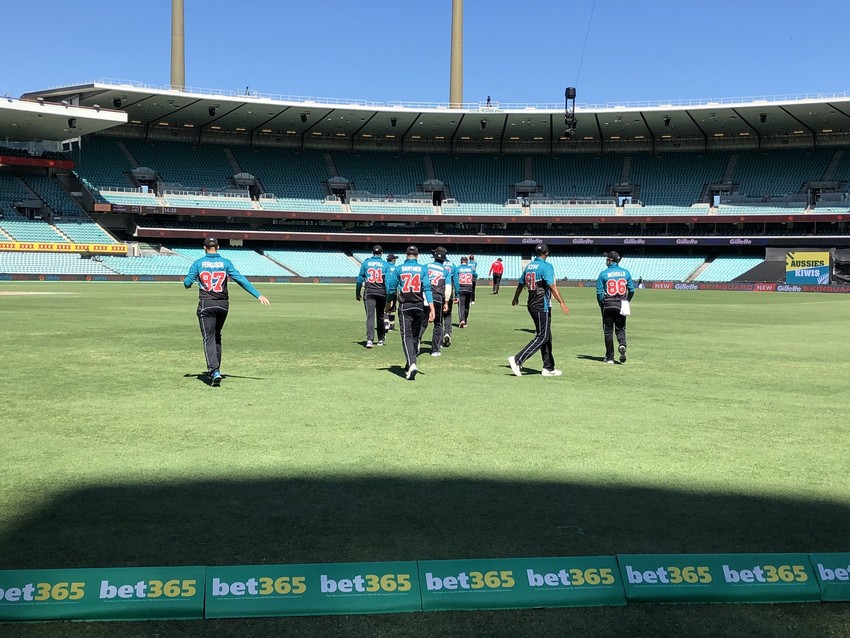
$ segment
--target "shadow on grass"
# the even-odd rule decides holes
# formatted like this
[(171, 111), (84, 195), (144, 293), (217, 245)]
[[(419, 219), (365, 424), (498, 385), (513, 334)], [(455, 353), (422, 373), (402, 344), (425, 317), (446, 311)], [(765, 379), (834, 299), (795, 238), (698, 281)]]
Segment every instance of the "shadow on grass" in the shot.
[(577, 355), (576, 358), (582, 360), (586, 360), (598, 362), (605, 362), (605, 356), (581, 355)]
[(380, 371), (387, 371), (400, 377), (405, 378), (406, 373), (403, 366), (399, 365), (391, 365), (391, 366), (377, 369)]
[[(617, 553), (816, 552), (845, 551), (850, 532), (850, 510), (838, 503), (712, 492), (681, 491), (619, 485), (572, 482), (410, 478), (405, 476), (283, 478), (98, 485), (67, 491), (26, 516), (0, 538), (0, 569), (126, 566), (262, 564), (502, 557), (608, 555)], [(283, 619), (144, 624), (135, 636), (159, 627), (173, 635), (415, 635), (730, 635), (843, 635), (850, 626), (850, 605), (772, 605), (674, 606), (633, 605), (625, 608), (417, 614), (357, 618)], [(110, 636), (131, 624), (94, 623), (76, 635)], [(78, 629), (63, 622), (19, 635), (70, 635)]]
[[(194, 378), (202, 382), (207, 385), (211, 385), (211, 376), (206, 372), (195, 374), (190, 373), (184, 374), (184, 378)], [(222, 380), (231, 379), (260, 380), (264, 380), (264, 378), (248, 376), (222, 374)]]

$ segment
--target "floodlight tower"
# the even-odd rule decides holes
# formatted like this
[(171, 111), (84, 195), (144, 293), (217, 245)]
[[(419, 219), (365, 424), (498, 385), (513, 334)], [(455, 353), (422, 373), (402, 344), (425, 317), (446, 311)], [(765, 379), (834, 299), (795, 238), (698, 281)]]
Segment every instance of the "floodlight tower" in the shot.
[(451, 52), (450, 57), (450, 91), (449, 102), (450, 108), (461, 108), (463, 101), (463, 0), (452, 0)]
[(172, 89), (177, 90), (184, 90), (185, 86), (185, 65), (184, 50), (185, 46), (184, 31), (184, 0), (172, 0), (172, 22), (171, 45), (171, 77), (170, 84)]

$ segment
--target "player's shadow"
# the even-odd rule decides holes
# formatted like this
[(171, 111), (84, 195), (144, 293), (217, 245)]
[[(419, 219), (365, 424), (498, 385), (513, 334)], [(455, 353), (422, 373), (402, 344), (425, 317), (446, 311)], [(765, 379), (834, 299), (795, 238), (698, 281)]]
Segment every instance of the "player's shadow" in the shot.
[(536, 330), (535, 329), (525, 328), (515, 328), (514, 331), (518, 331), (527, 333), (532, 334), (536, 334)]
[[(207, 385), (211, 385), (211, 376), (206, 372), (195, 374), (191, 373), (183, 374), (184, 378), (194, 378), (202, 382)], [(263, 378), (259, 377), (236, 375), (226, 374), (222, 374), (222, 380), (233, 379), (258, 380), (266, 380)]]
[[(397, 365), (393, 365), (383, 368), (379, 368), (380, 371), (387, 371), (398, 376), (402, 378), (406, 378), (406, 373), (403, 366)], [(422, 374), (421, 371), (417, 374)]]
[(576, 356), (577, 359), (593, 361), (600, 362), (605, 362), (605, 356), (581, 355)]

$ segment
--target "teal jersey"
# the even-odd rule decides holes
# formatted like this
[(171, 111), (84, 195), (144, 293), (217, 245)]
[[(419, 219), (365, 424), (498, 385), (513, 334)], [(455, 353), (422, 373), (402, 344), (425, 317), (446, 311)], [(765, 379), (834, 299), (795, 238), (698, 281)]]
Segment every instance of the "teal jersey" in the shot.
[(356, 281), (356, 294), (359, 295), (365, 281), (366, 294), (386, 296), (386, 277), (390, 264), (378, 256), (373, 256), (363, 261), (358, 275)]
[(635, 289), (630, 272), (617, 264), (613, 264), (601, 272), (597, 280), (596, 293), (598, 303), (602, 307), (619, 307), (622, 300), (631, 300), (634, 294)]
[(387, 284), (387, 292), (391, 295), (396, 293), (399, 304), (417, 304), (422, 305), (431, 304), (433, 300), (427, 267), (421, 264), (415, 259), (408, 259), (396, 268)]
[(456, 266), (447, 260), (442, 264), (446, 269), (448, 274), (447, 277), (451, 281), (453, 288), (453, 296), (456, 297), (458, 292), (457, 288), (456, 275), (457, 266)]
[(195, 281), (199, 281), (199, 299), (224, 300), (228, 299), (227, 281), (229, 277), (255, 298), (259, 298), (261, 294), (233, 265), (231, 261), (217, 253), (212, 253), (199, 258), (192, 264), (188, 273), (183, 282), (186, 289), (191, 287)]
[(474, 269), (477, 273), (477, 265), (478, 267), (477, 261), (473, 260), (469, 260), (468, 265)]
[(451, 270), (446, 267), (443, 263), (435, 261), (427, 265), (428, 274), (430, 281), (432, 296), (443, 299), (445, 295), (445, 289), (447, 281), (451, 283)]
[(455, 287), (458, 291), (471, 292), (477, 279), (477, 273), (474, 267), (467, 264), (462, 264), (456, 268), (454, 281)]
[(521, 281), (528, 291), (528, 300), (527, 304), (530, 311), (537, 311), (548, 312), (550, 308), (551, 287), (555, 282), (555, 276), (554, 267), (544, 259), (537, 257), (524, 269)]

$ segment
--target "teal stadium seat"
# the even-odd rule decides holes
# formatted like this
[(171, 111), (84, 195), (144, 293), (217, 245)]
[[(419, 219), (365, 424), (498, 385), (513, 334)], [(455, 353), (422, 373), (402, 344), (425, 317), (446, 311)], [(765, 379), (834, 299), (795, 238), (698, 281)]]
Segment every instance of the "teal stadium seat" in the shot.
[(88, 275), (108, 275), (117, 273), (96, 259), (83, 259), (79, 254), (63, 254), (28, 252), (0, 252), (0, 273), (7, 274), (29, 274), (60, 275), (65, 274)]
[[(238, 271), (242, 274), (249, 277), (271, 277), (291, 275), (273, 261), (252, 250), (244, 249), (222, 248), (219, 253), (230, 260)], [(187, 259), (191, 262), (205, 255), (204, 248), (191, 248), (179, 247), (171, 250)]]
[(98, 224), (88, 221), (80, 221), (78, 222), (69, 222), (57, 223), (56, 227), (67, 236), (75, 243), (89, 243), (112, 244), (117, 243), (114, 238), (101, 228)]
[(265, 251), (266, 256), (296, 273), (305, 277), (356, 277), (359, 272), (359, 267), (341, 251), (328, 251), (288, 249), (286, 250), (271, 250)]
[(706, 267), (693, 281), (698, 282), (729, 282), (762, 263), (764, 259), (755, 257), (728, 256), (730, 257), (717, 257), (713, 262), (709, 263)]

